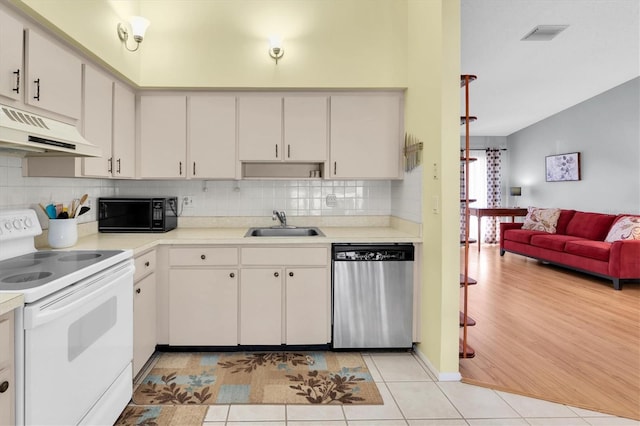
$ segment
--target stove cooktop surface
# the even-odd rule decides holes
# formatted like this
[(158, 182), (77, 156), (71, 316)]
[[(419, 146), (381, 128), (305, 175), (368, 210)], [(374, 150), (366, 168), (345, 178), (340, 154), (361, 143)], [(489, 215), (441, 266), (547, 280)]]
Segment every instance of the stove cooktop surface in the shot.
[(0, 292), (7, 292), (11, 291), (20, 292), (42, 286), (93, 265), (113, 257), (124, 252), (121, 250), (107, 250), (103, 251), (38, 251), (0, 261)]

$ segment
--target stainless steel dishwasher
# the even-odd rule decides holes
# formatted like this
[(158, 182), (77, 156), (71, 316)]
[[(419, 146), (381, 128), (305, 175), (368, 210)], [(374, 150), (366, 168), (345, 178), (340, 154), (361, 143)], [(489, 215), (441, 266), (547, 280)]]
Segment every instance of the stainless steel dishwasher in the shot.
[(337, 349), (344, 348), (408, 348), (412, 347), (413, 311), (413, 272), (414, 248), (412, 244), (334, 244), (332, 250), (333, 292), (333, 347)]

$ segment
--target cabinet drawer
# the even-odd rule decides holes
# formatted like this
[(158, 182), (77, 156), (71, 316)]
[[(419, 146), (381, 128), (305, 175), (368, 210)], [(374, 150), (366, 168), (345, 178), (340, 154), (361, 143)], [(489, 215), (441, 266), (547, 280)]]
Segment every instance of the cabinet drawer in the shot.
[(156, 258), (155, 251), (151, 251), (135, 258), (134, 262), (135, 266), (134, 281), (135, 282), (152, 272), (155, 271), (156, 265)]
[(238, 265), (238, 252), (237, 248), (212, 247), (204, 247), (200, 248), (192, 247), (186, 248), (171, 248), (169, 254), (169, 260), (170, 266), (207, 266), (234, 265)]
[(269, 248), (242, 248), (242, 265), (284, 265), (288, 266), (305, 265), (312, 266), (316, 265), (321, 266), (327, 266), (329, 261), (328, 254), (328, 248), (324, 247), (290, 248), (282, 248), (274, 247)]

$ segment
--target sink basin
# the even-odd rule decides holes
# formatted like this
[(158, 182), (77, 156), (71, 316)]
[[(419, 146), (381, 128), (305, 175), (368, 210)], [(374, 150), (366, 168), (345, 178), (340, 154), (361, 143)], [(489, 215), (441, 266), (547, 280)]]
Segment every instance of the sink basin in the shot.
[(325, 236), (317, 227), (256, 227), (254, 228), (250, 228), (244, 237), (297, 237), (320, 236)]

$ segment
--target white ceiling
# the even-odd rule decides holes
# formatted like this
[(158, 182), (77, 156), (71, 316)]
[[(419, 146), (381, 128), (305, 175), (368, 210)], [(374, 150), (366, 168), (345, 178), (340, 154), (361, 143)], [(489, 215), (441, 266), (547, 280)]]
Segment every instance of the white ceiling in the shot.
[[(470, 85), (470, 115), (479, 117), (470, 126), (470, 136), (506, 136), (640, 75), (640, 0), (461, 0), (461, 69), (463, 74), (474, 74), (479, 78)], [(520, 41), (535, 25), (551, 25), (567, 24), (568, 28), (551, 41)]]

